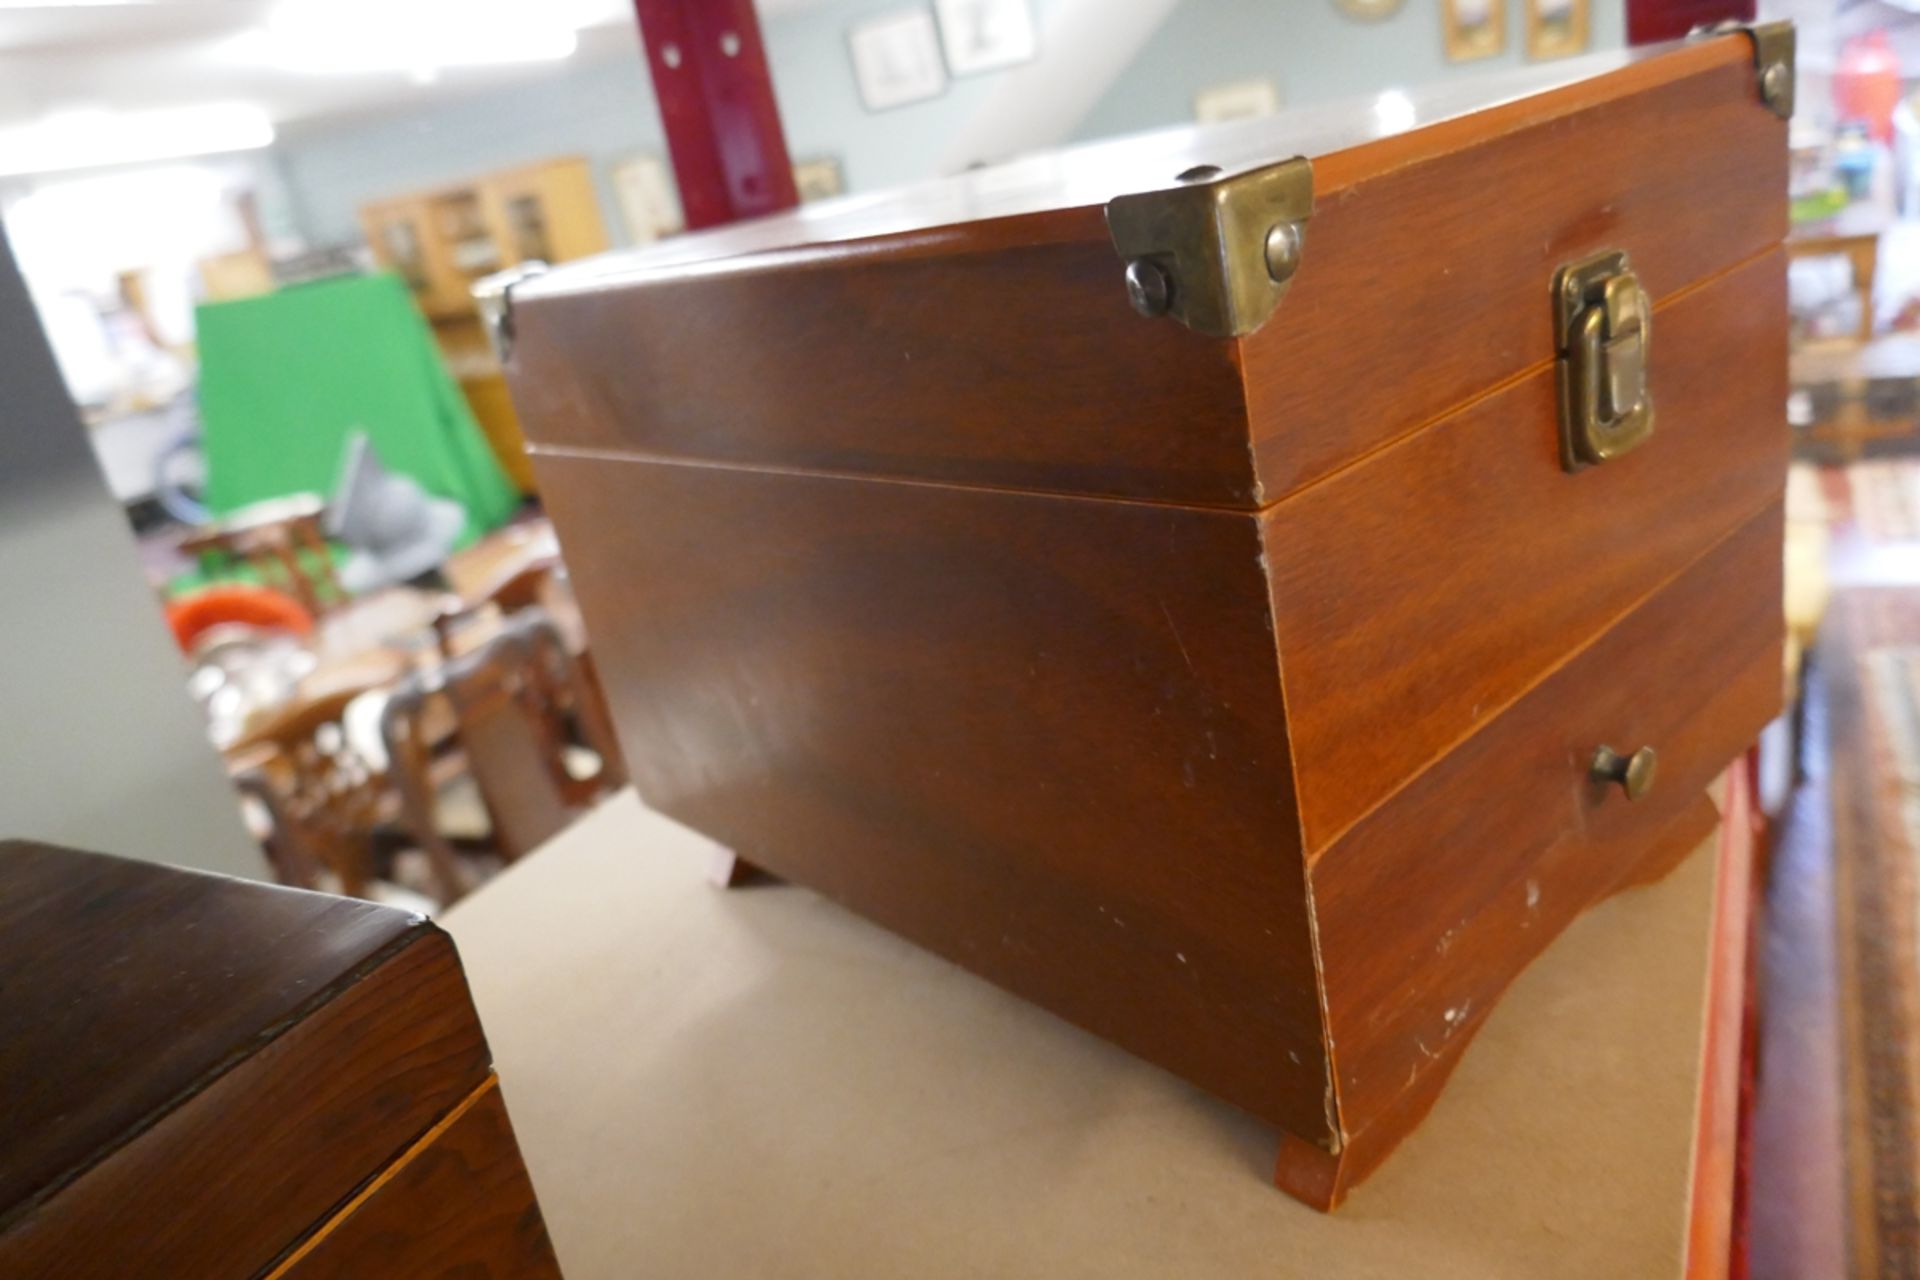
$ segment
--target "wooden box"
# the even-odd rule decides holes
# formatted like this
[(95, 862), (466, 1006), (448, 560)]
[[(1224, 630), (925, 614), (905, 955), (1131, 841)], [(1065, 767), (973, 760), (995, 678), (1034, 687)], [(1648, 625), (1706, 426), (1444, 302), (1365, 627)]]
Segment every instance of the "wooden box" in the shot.
[(1776, 711), (1781, 697), (1781, 500), (1786, 452), (1783, 234), (1792, 32), (1766, 27), (1518, 72), (1434, 93), (1091, 146), (584, 262), (517, 285), (503, 310), (508, 370), (640, 794), (665, 813), (1264, 1118), (1283, 1131), (1278, 1181), (1328, 1207), (1423, 1115), (1469, 1036), (1510, 981), (1579, 910), (1697, 843), (1711, 818), (1703, 790)]
[(0, 841), (0, 1229), (0, 1276), (116, 1280), (134, 1276), (227, 1280), (382, 1280), (457, 1274), (479, 1280), (558, 1280), (559, 1274), (451, 940), (422, 917), (388, 907), (23, 842)]

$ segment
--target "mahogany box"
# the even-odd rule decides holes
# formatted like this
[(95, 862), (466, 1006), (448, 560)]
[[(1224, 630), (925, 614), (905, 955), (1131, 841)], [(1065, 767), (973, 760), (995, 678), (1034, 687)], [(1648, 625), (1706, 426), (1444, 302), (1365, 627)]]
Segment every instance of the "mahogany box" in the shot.
[(391, 907), (20, 841), (0, 841), (0, 1277), (71, 1280), (394, 1280), (456, 1275), (469, 1280), (559, 1280), (559, 1272), (451, 939), (423, 917)]
[(1423, 1116), (1468, 1038), (1509, 983), (1578, 911), (1699, 843), (1713, 817), (1704, 790), (1777, 711), (1781, 698), (1787, 120), (1794, 90), (1792, 28), (1775, 24), (1512, 72), (1437, 90), (1053, 152), (883, 196), (853, 198), (570, 265), (511, 285), (495, 310), (506, 366), (634, 777), (645, 801), (729, 847), (1260, 1116), (1282, 1131), (1279, 1184), (1328, 1208)]

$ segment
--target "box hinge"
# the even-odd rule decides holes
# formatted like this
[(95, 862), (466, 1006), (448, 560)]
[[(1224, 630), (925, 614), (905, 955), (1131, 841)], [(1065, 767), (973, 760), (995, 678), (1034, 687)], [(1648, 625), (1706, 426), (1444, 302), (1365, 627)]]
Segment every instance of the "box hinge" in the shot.
[(1305, 227), (1313, 205), (1311, 162), (1299, 157), (1230, 175), (1204, 164), (1180, 174), (1176, 187), (1115, 197), (1106, 206), (1106, 219), (1115, 249), (1124, 262), (1127, 293), (1135, 309), (1147, 317), (1170, 316), (1198, 332), (1219, 338), (1245, 336), (1257, 330), (1273, 312), (1300, 264)]
[(1789, 19), (1750, 24), (1731, 20), (1698, 27), (1689, 35), (1691, 40), (1738, 32), (1748, 37), (1753, 49), (1753, 58), (1760, 99), (1781, 119), (1790, 119), (1794, 111), (1796, 86), (1796, 37), (1794, 25)]

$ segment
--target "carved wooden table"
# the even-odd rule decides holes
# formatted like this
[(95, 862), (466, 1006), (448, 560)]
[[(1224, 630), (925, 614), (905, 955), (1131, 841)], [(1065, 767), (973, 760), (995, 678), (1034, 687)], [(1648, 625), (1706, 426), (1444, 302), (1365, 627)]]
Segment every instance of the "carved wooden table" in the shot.
[(1861, 295), (1861, 313), (1857, 332), (1860, 342), (1870, 341), (1874, 330), (1874, 289), (1879, 241), (1889, 219), (1877, 210), (1862, 206), (1852, 206), (1831, 218), (1794, 228), (1785, 242), (1789, 258), (1839, 256), (1848, 258), (1855, 287)]

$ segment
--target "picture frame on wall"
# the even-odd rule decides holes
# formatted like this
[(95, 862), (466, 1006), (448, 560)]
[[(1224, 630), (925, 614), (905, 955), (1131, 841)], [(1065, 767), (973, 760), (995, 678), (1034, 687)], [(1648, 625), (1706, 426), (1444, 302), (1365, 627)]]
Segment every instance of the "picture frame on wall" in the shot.
[(1037, 37), (1029, 0), (935, 0), (935, 9), (948, 70), (956, 77), (996, 70), (1033, 60), (1037, 51)]
[(792, 168), (797, 194), (802, 203), (835, 197), (844, 193), (845, 187), (843, 174), (839, 160), (831, 155), (794, 161)]
[(1469, 61), (1498, 55), (1504, 51), (1506, 43), (1506, 0), (1442, 0), (1443, 45), (1446, 57), (1452, 61)]
[(1277, 84), (1272, 79), (1249, 79), (1212, 86), (1197, 93), (1194, 102), (1195, 119), (1202, 124), (1232, 120), (1257, 118), (1276, 114), (1281, 106), (1281, 95)]
[(643, 152), (625, 158), (612, 167), (609, 176), (623, 225), (630, 243), (643, 244), (684, 230), (684, 218), (675, 180), (664, 158), (657, 153)]
[(886, 111), (939, 96), (946, 88), (947, 76), (933, 14), (924, 5), (887, 11), (852, 25), (846, 35), (860, 99), (868, 112)]
[(1360, 22), (1377, 22), (1393, 16), (1403, 7), (1404, 0), (1334, 0), (1335, 6), (1346, 16)]
[(1533, 59), (1549, 59), (1569, 56), (1586, 51), (1590, 41), (1590, 0), (1523, 0), (1526, 6), (1526, 32), (1528, 56)]

